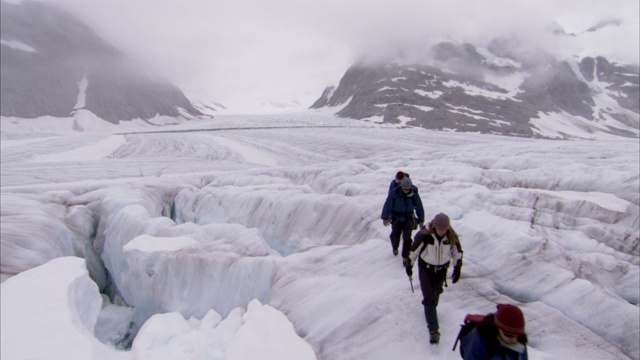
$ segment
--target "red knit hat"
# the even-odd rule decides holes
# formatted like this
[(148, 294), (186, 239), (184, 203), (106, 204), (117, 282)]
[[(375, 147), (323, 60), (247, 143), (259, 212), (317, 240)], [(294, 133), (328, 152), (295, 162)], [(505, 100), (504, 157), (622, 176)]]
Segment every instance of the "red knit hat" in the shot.
[(525, 320), (523, 312), (515, 305), (507, 304), (498, 304), (494, 322), (496, 326), (504, 332), (516, 335), (521, 335), (525, 334)]
[(398, 171), (396, 174), (395, 179), (400, 180), (402, 180), (403, 179), (405, 175), (402, 171)]

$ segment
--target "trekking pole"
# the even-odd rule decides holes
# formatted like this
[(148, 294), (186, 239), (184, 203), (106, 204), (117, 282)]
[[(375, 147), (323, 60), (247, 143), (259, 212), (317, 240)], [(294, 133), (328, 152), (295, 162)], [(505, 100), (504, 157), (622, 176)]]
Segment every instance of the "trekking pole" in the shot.
[(410, 282), (412, 293), (414, 293), (414, 289), (412, 281), (412, 273), (413, 275), (412, 268), (412, 264), (408, 264), (405, 262), (404, 264), (406, 272), (407, 276), (408, 275)]

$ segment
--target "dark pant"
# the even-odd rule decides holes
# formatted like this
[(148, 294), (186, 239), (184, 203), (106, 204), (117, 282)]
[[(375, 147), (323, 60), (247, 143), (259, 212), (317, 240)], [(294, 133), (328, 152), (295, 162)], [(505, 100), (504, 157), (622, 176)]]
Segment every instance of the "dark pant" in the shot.
[(392, 219), (392, 231), (390, 235), (390, 238), (393, 249), (397, 249), (399, 247), (400, 237), (402, 237), (403, 244), (401, 253), (403, 257), (409, 256), (412, 239), (411, 237), (414, 226), (413, 220), (414, 219), (410, 218), (406, 221), (400, 221), (396, 219)]
[(425, 268), (424, 264), (419, 264), (419, 278), (423, 297), (423, 301), (425, 316), (429, 331), (434, 331), (439, 329), (439, 326), (436, 308), (439, 302), (440, 295), (443, 291), (443, 287), (447, 271), (447, 267), (442, 267), (437, 270), (433, 267), (429, 268)]

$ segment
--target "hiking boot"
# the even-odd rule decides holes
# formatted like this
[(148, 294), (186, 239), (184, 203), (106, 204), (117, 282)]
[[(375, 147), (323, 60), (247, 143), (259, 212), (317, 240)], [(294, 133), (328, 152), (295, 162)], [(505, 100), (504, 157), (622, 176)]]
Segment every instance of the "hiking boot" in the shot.
[(394, 256), (396, 256), (398, 255), (398, 250), (397, 248), (393, 248), (393, 251), (392, 249)]
[(435, 330), (431, 331), (430, 332), (430, 343), (433, 344), (437, 344), (439, 343), (440, 335), (439, 331)]

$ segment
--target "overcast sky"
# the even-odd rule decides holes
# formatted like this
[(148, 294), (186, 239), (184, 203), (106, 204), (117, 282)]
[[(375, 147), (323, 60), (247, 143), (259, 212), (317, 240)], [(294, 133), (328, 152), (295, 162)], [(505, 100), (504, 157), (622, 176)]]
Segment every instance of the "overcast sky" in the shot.
[[(439, 40), (448, 39), (473, 42), (480, 45), (495, 36), (515, 33), (552, 51), (559, 51), (587, 54), (581, 47), (597, 48), (599, 53), (619, 61), (638, 63), (640, 37), (638, 0), (353, 0), (114, 0), (108, 1), (46, 0), (64, 5), (88, 22), (102, 36), (149, 67), (159, 70), (176, 83), (190, 98), (206, 98), (220, 103), (232, 109), (258, 110), (270, 102), (294, 105), (299, 108), (307, 108), (319, 97), (326, 86), (336, 85), (349, 66), (361, 56), (379, 57), (400, 52), (407, 58), (419, 58), (428, 43)], [(555, 21), (568, 32), (580, 33), (602, 20), (621, 19), (622, 25), (608, 29), (597, 35), (586, 35), (571, 44), (561, 43), (547, 35), (549, 25)]]

